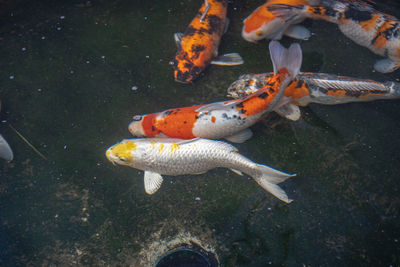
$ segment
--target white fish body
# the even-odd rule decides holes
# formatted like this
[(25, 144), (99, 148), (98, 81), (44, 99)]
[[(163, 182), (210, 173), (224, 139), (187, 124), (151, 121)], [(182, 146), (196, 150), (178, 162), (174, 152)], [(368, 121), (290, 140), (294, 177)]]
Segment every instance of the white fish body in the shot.
[(289, 203), (292, 201), (286, 194), (277, 184), (284, 181), (288, 178), (293, 176), (263, 165), (257, 164), (245, 157), (239, 154), (237, 149), (231, 145), (224, 142), (198, 138), (189, 140), (162, 138), (147, 138), (143, 139), (127, 139), (120, 142), (109, 148), (106, 153), (106, 157), (113, 163), (124, 165), (144, 171), (144, 181), (146, 193), (151, 194), (155, 193), (160, 187), (163, 180), (161, 175), (175, 175), (198, 174), (207, 172), (208, 170), (220, 167), (228, 168), (239, 174), (245, 173), (252, 177), (258, 184), (284, 202)]

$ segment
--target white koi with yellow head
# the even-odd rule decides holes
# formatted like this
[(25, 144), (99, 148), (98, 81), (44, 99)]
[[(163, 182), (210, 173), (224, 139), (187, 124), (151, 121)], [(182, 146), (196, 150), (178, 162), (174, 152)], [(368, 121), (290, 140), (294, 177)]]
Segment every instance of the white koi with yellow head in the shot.
[(264, 165), (257, 164), (245, 157), (239, 154), (237, 149), (231, 145), (224, 142), (198, 138), (188, 140), (164, 138), (147, 138), (143, 139), (127, 139), (110, 147), (106, 152), (106, 157), (114, 164), (124, 165), (144, 171), (144, 183), (146, 193), (151, 194), (155, 193), (161, 186), (163, 179), (161, 175), (180, 175), (205, 173), (209, 170), (220, 167), (228, 168), (241, 175), (245, 173), (252, 177), (256, 182), (266, 190), (284, 202), (289, 203), (292, 201), (286, 194), (277, 184), (284, 181), (288, 178), (294, 176), (279, 171)]

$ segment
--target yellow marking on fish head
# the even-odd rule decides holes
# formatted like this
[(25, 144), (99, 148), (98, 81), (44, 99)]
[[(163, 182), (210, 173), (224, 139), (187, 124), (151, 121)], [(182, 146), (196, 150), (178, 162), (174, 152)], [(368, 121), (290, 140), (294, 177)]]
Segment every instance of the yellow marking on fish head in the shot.
[(180, 150), (180, 146), (178, 144), (174, 143), (172, 143), (170, 147), (170, 152), (174, 152), (178, 150), (179, 148)]
[(109, 148), (106, 153), (106, 156), (108, 160), (114, 163), (123, 164), (128, 161), (132, 161), (133, 160), (132, 151), (136, 151), (137, 149), (137, 145), (135, 142), (131, 141), (124, 141), (122, 142), (117, 144)]

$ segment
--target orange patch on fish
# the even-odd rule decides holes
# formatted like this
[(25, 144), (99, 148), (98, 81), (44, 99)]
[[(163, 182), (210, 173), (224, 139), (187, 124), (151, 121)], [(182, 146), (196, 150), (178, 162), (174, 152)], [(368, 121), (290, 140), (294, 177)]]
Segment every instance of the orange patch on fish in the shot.
[(211, 116), (211, 122), (214, 123), (215, 123), (216, 119), (216, 117), (215, 116)]
[(328, 90), (326, 94), (331, 96), (338, 97), (345, 97), (346, 95), (346, 90), (340, 89), (336, 90)]
[(256, 115), (265, 110), (276, 96), (279, 93), (281, 85), (286, 78), (290, 76), (289, 71), (285, 68), (283, 68), (278, 71), (278, 73), (270, 78), (265, 86), (260, 89), (252, 97), (251, 95), (245, 100), (242, 103), (238, 104), (237, 110), (238, 110), (240, 114), (243, 114), (248, 117), (251, 116)]
[(170, 113), (163, 118), (159, 119), (155, 122), (155, 128), (163, 133), (168, 136), (174, 136), (172, 137), (187, 139), (194, 138), (192, 131), (194, 125), (197, 120), (199, 112), (194, 111), (203, 105), (196, 105), (198, 106), (187, 107), (174, 109), (167, 112)]
[(284, 93), (284, 96), (293, 98), (294, 101), (296, 101), (296, 99), (300, 99), (306, 96), (309, 96), (309, 88), (308, 90), (307, 85), (305, 82), (295, 79), (287, 86), (287, 87)]
[(380, 18), (379, 14), (371, 14), (372, 18), (370, 20), (364, 21), (359, 23), (362, 28), (367, 31), (373, 31), (377, 25), (377, 20), (378, 22)]
[(149, 114), (143, 117), (142, 127), (144, 132), (147, 137), (154, 137), (161, 132), (154, 127), (154, 122), (157, 115), (158, 114)]

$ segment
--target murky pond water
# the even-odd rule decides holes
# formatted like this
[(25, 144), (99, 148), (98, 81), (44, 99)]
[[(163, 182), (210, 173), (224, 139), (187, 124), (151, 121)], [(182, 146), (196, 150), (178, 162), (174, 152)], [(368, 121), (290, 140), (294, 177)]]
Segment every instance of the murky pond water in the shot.
[[(400, 104), (398, 100), (330, 106), (312, 105), (302, 109), (302, 120), (292, 123), (273, 114), (252, 128), (256, 135), (250, 140), (237, 146), (241, 153), (255, 161), (298, 175), (281, 185), (295, 202), (287, 206), (266, 192), (247, 176), (239, 176), (225, 169), (215, 169), (205, 174), (193, 176), (166, 177), (162, 188), (152, 196), (146, 195), (143, 188), (143, 172), (120, 166), (113, 166), (103, 155), (108, 146), (130, 136), (127, 127), (132, 115), (155, 112), (170, 108), (211, 102), (226, 99), (226, 89), (240, 74), (272, 71), (265, 41), (255, 44), (244, 41), (240, 35), (242, 20), (264, 1), (231, 1), (228, 14), (230, 26), (222, 41), (219, 51), (240, 53), (246, 64), (234, 67), (211, 66), (192, 86), (174, 83), (171, 62), (177, 52), (172, 33), (184, 31), (203, 1), (62, 1), (21, 1), (0, 1), (0, 97), (2, 104), (0, 131), (14, 149), (15, 159), (10, 163), (0, 161), (0, 266), (66, 266), (70, 265), (95, 266), (141, 266), (152, 262), (175, 243), (195, 241), (211, 251), (215, 251), (222, 266), (366, 266), (400, 266), (400, 199), (399, 194), (400, 152)], [(300, 42), (304, 53), (303, 71), (323, 72), (384, 81), (398, 81), (400, 70), (390, 74), (373, 73), (373, 64), (379, 57), (352, 42), (340, 33), (335, 25), (322, 22), (306, 21), (314, 34), (309, 41)], [(394, 0), (377, 3), (376, 9), (400, 17), (400, 4)], [(16, 129), (46, 157), (41, 157), (18, 136), (12, 127)], [(285, 37), (281, 42), (286, 46), (294, 41)]]

